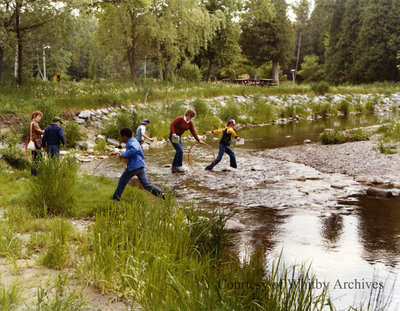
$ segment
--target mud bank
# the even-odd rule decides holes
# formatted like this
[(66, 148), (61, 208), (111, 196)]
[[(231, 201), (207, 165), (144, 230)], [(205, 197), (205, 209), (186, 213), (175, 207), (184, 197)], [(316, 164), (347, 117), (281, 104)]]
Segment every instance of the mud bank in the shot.
[(398, 173), (400, 170), (400, 154), (383, 154), (373, 149), (378, 143), (374, 140), (368, 141), (354, 142), (336, 145), (322, 145), (317, 143), (279, 148), (266, 150), (259, 153), (259, 157), (267, 157), (279, 160), (303, 164), (314, 168), (325, 173), (341, 173), (353, 177), (357, 182), (381, 184), (390, 183), (396, 187), (400, 187), (400, 176)]

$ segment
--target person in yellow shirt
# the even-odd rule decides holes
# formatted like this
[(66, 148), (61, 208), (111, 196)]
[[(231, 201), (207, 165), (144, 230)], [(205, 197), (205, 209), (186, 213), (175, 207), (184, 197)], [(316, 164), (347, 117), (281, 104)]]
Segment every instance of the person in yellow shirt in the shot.
[(227, 122), (227, 126), (223, 129), (219, 129), (211, 131), (208, 131), (207, 134), (222, 133), (223, 133), (223, 135), (220, 141), (219, 146), (219, 152), (217, 158), (209, 165), (204, 169), (207, 170), (211, 170), (221, 161), (224, 154), (225, 153), (229, 154), (230, 160), (230, 166), (234, 168), (237, 168), (236, 158), (234, 153), (230, 148), (231, 138), (232, 134), (237, 140), (238, 141), (240, 141), (240, 139), (234, 130), (235, 124), (236, 126), (235, 120), (232, 119)]

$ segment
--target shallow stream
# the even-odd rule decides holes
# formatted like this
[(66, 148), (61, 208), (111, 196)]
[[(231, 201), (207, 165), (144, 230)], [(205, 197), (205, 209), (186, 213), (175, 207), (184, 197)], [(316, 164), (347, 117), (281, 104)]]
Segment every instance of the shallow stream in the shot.
[[(260, 157), (261, 150), (300, 144), (306, 139), (316, 141), (324, 128), (344, 129), (367, 126), (386, 122), (391, 116), (361, 115), (356, 116), (293, 122), (283, 125), (272, 125), (240, 129), (237, 133), (245, 139), (245, 145), (233, 146), (238, 162), (238, 170), (227, 170), (229, 158), (226, 154), (221, 162), (209, 175), (203, 169), (212, 159), (212, 154), (204, 147), (195, 146), (191, 151), (191, 158), (194, 167), (199, 173), (189, 170), (187, 174), (171, 174), (170, 167), (164, 167), (172, 162), (175, 150), (169, 145), (161, 149), (145, 150), (148, 177), (151, 182), (173, 193), (180, 201), (200, 203), (203, 208), (215, 207), (234, 215), (227, 225), (237, 232), (237, 251), (243, 259), (257, 249), (263, 249), (269, 265), (282, 253), (286, 265), (306, 263), (311, 265), (318, 279), (311, 285), (317, 289), (325, 282), (330, 284), (330, 292), (336, 307), (340, 310), (352, 305), (356, 306), (370, 297), (370, 286), (377, 282), (379, 288), (383, 286), (385, 296), (393, 295), (390, 310), (400, 309), (400, 283), (393, 286), (400, 264), (400, 199), (377, 199), (365, 196), (365, 186), (358, 183), (351, 177), (341, 174), (327, 174), (305, 165)], [(99, 167), (98, 173), (117, 178), (125, 165), (114, 160)], [(209, 136), (206, 141), (217, 153), (219, 134), (214, 137)], [(192, 142), (186, 141), (184, 145), (185, 159), (187, 165), (187, 152)]]

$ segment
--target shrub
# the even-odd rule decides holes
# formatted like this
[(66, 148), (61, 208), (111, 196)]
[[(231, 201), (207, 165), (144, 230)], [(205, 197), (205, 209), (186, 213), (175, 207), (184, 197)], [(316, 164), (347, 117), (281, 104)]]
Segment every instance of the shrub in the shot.
[(272, 105), (268, 103), (265, 99), (260, 98), (256, 98), (253, 104), (251, 106), (250, 104), (249, 113), (253, 118), (253, 122), (256, 123), (263, 123), (270, 122), (273, 118), (274, 120), (274, 109)]
[(139, 125), (141, 120), (139, 116), (135, 110), (134, 110), (130, 112), (128, 112), (122, 111), (108, 123), (106, 127), (103, 131), (102, 133), (108, 137), (111, 138), (117, 139), (121, 136), (120, 135), (119, 133), (122, 128), (126, 127), (131, 128), (133, 132), (134, 132)]
[(38, 162), (37, 166), (38, 176), (31, 179), (29, 183), (30, 195), (30, 208), (33, 214), (42, 217), (48, 214), (55, 215), (68, 215), (73, 207), (75, 202), (74, 191), (74, 187), (77, 177), (77, 163), (74, 157), (66, 157), (63, 159), (48, 159), (44, 161)]
[(205, 100), (201, 99), (196, 99), (192, 104), (193, 108), (196, 112), (196, 116), (198, 117), (202, 117), (206, 116), (209, 112), (209, 108), (206, 103)]
[(312, 84), (311, 87), (312, 91), (317, 94), (324, 94), (330, 91), (330, 87), (328, 83), (323, 81), (321, 82)]
[(323, 66), (319, 64), (319, 60), (318, 56), (314, 55), (308, 55), (304, 57), (304, 61), (301, 66), (302, 70), (298, 71), (298, 75), (306, 82), (315, 82), (320, 81), (323, 79), (324, 73)]
[(198, 66), (187, 61), (185, 61), (181, 67), (180, 70), (180, 74), (183, 79), (187, 81), (198, 82), (201, 80), (201, 72)]
[(397, 151), (398, 146), (395, 144), (381, 141), (380, 140), (378, 144), (374, 149), (376, 150), (380, 152), (380, 153), (387, 154), (393, 154), (397, 153), (398, 149)]
[(69, 121), (64, 123), (66, 124), (63, 126), (63, 130), (65, 137), (66, 142), (66, 146), (72, 148), (76, 146), (77, 142), (78, 142), (86, 138), (86, 135), (82, 132), (81, 127), (75, 122), (73, 121)]
[(57, 116), (59, 116), (60, 111), (59, 110), (56, 106), (48, 101), (44, 100), (39, 102), (35, 105), (35, 110), (39, 110), (43, 113), (43, 117), (39, 123), (40, 128), (43, 129), (52, 123), (52, 119)]
[(240, 113), (240, 108), (238, 104), (232, 101), (231, 101), (226, 104), (226, 105), (221, 107), (219, 111), (219, 115), (220, 119), (224, 122), (226, 122), (230, 119), (235, 119), (236, 121), (239, 117)]
[(101, 140), (97, 140), (95, 147), (94, 145), (94, 150), (101, 151), (105, 151), (106, 149), (107, 144), (106, 140), (102, 139)]
[(354, 129), (345, 131), (331, 130), (326, 130), (320, 135), (320, 139), (323, 144), (339, 144), (347, 142), (362, 141), (368, 140), (369, 138), (369, 134), (364, 130), (360, 128), (358, 129)]
[(346, 116), (348, 115), (351, 109), (351, 105), (349, 101), (345, 100), (343, 100), (337, 105), (337, 109), (341, 112)]

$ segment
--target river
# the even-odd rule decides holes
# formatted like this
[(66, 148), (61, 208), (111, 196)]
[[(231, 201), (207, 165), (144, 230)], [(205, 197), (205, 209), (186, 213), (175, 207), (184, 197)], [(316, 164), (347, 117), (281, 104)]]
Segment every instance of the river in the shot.
[[(395, 281), (400, 264), (400, 202), (399, 198), (385, 199), (370, 198), (365, 195), (365, 186), (358, 183), (350, 176), (335, 173), (328, 174), (304, 165), (259, 156), (265, 149), (302, 144), (306, 138), (316, 142), (320, 133), (326, 128), (344, 129), (367, 126), (385, 122), (392, 116), (363, 115), (294, 122), (281, 125), (271, 125), (239, 129), (238, 134), (245, 139), (244, 145), (232, 146), (237, 156), (238, 170), (224, 170), (229, 164), (229, 158), (226, 154), (221, 163), (208, 175), (203, 169), (213, 158), (211, 152), (203, 146), (196, 145), (191, 151), (191, 161), (198, 174), (190, 169), (187, 174), (171, 174), (168, 164), (172, 162), (174, 151), (170, 145), (160, 149), (145, 150), (147, 171), (150, 181), (174, 194), (179, 201), (194, 202), (206, 209), (216, 208), (225, 213), (234, 215), (227, 225), (236, 231), (236, 250), (244, 261), (255, 249), (263, 249), (269, 266), (281, 253), (286, 266), (304, 263), (310, 265), (317, 278), (313, 286), (318, 289), (324, 282), (329, 284), (331, 297), (338, 310), (347, 309), (350, 305), (358, 306), (370, 298), (370, 287), (383, 288), (384, 300), (391, 299), (390, 311), (400, 309), (400, 287)], [(110, 162), (101, 168), (109, 176), (117, 178), (124, 167), (122, 162)], [(206, 142), (217, 152), (219, 135), (207, 137)], [(192, 142), (186, 140), (184, 144), (185, 160), (187, 165), (187, 152)]]

